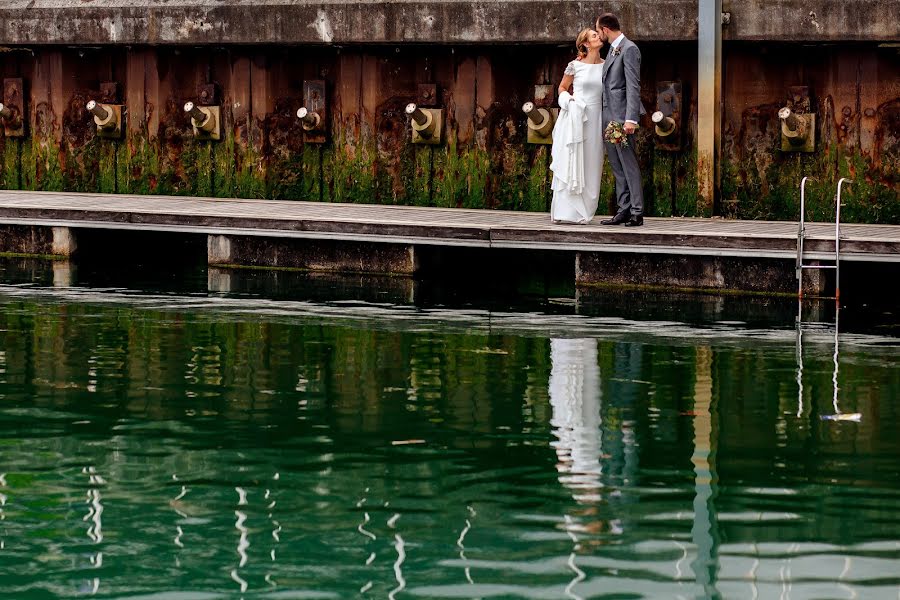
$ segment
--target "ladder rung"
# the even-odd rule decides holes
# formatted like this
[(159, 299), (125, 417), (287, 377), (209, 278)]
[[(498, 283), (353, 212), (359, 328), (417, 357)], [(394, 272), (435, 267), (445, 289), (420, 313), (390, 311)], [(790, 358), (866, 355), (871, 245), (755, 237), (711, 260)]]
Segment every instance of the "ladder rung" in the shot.
[(836, 265), (801, 265), (802, 270), (803, 269), (837, 269)]

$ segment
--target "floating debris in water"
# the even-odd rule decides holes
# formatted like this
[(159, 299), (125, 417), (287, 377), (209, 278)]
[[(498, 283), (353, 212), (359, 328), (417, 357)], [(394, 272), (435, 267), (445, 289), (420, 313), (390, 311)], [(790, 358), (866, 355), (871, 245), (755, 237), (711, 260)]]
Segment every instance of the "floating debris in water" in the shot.
[(842, 414), (825, 415), (821, 415), (821, 420), (836, 421), (846, 421), (861, 422), (861, 413), (840, 413)]

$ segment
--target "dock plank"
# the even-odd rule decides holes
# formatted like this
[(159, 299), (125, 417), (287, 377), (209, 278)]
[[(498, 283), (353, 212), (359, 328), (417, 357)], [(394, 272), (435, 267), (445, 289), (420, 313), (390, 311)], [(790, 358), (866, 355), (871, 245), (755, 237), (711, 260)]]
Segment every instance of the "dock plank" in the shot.
[[(600, 226), (600, 215), (586, 225), (550, 224), (547, 213), (537, 213), (467, 209), (220, 198), (0, 190), (0, 222), (7, 224), (41, 224), (58, 226), (147, 230), (334, 239), (530, 249), (691, 254), (695, 255), (795, 257), (798, 226), (797, 222), (748, 221), (690, 218), (646, 218), (642, 228)], [(900, 262), (900, 226), (873, 224), (845, 224), (841, 226), (841, 254), (843, 260), (870, 260)], [(806, 223), (807, 258), (826, 259), (834, 255), (834, 223)]]

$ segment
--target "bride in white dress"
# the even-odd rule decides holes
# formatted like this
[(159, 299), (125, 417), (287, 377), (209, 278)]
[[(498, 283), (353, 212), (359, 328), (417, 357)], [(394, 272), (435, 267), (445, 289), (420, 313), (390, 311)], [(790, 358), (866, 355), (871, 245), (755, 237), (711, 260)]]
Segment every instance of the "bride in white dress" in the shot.
[(603, 61), (599, 52), (604, 44), (595, 30), (585, 29), (575, 39), (580, 59), (571, 61), (567, 66), (558, 90), (561, 110), (554, 129), (554, 139), (550, 169), (553, 171), (551, 217), (552, 222), (587, 223), (593, 218), (598, 206), (604, 155), (601, 116)]

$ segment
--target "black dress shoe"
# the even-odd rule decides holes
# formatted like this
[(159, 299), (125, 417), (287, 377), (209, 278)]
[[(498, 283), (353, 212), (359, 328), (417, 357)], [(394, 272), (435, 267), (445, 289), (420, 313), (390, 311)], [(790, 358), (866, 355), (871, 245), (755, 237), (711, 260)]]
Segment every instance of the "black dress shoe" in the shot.
[(613, 218), (607, 219), (601, 221), (601, 225), (618, 225), (624, 223), (629, 220), (628, 213), (618, 213)]
[(641, 215), (637, 215), (631, 217), (625, 224), (626, 227), (638, 227), (643, 225), (643, 218)]

